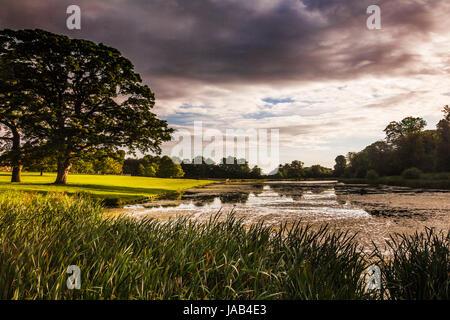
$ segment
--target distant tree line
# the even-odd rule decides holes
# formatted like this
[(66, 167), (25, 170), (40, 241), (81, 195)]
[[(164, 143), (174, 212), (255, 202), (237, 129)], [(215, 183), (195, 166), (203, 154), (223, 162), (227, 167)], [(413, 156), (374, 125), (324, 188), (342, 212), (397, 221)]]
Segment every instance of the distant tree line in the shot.
[(314, 165), (310, 167), (304, 167), (302, 162), (296, 160), (289, 164), (280, 165), (278, 169), (267, 175), (263, 174), (261, 169), (257, 166), (250, 167), (249, 163), (244, 159), (239, 159), (230, 156), (217, 163), (210, 158), (206, 159), (200, 155), (191, 160), (186, 159), (182, 161), (179, 158), (159, 157), (146, 156), (140, 159), (126, 159), (123, 168), (123, 173), (138, 176), (163, 177), (180, 177), (197, 179), (206, 178), (229, 179), (257, 179), (264, 178), (287, 179), (316, 178), (324, 178), (333, 176), (333, 170), (319, 165)]
[(175, 163), (171, 158), (167, 156), (163, 156), (163, 157), (147, 155), (140, 159), (130, 158), (125, 160), (123, 166), (123, 174), (126, 174), (134, 176), (159, 177), (160, 178), (180, 178), (186, 175), (182, 168), (180, 164)]
[(333, 170), (329, 168), (323, 167), (319, 165), (315, 165), (308, 167), (304, 167), (304, 163), (297, 160), (295, 160), (290, 163), (291, 164), (287, 163), (279, 166), (277, 173), (269, 175), (274, 178), (292, 179), (315, 178), (325, 178), (333, 176)]
[[(184, 160), (181, 164), (183, 170), (186, 178), (220, 178), (243, 179), (257, 179), (263, 177), (261, 169), (257, 166), (250, 167), (248, 162), (244, 159), (238, 159), (234, 157), (223, 158), (217, 165), (212, 159), (205, 159), (204, 157), (198, 156), (190, 161)], [(178, 158), (178, 162), (180, 162)]]
[(394, 121), (389, 124), (385, 129), (386, 137), (384, 141), (378, 141), (373, 143), (360, 152), (349, 152), (346, 156), (340, 155), (335, 159), (334, 174), (339, 177), (372, 178), (379, 176), (398, 175), (403, 174), (407, 175), (414, 171), (419, 172), (446, 172), (450, 171), (450, 110), (449, 106), (444, 106), (444, 117), (437, 125), (435, 130), (424, 130), (427, 121), (419, 117), (407, 117), (398, 122)]
[[(109, 150), (94, 149), (89, 152), (86, 152), (73, 160), (71, 171), (72, 173), (81, 174), (121, 174), (125, 156), (125, 152), (122, 150), (117, 151)], [(57, 160), (55, 156), (48, 156), (28, 161), (24, 169), (24, 170), (32, 172), (40, 172), (42, 176), (43, 172), (53, 172), (57, 171)]]
[[(184, 172), (180, 165), (176, 163), (168, 156), (157, 156), (147, 155), (139, 159), (131, 158), (125, 159), (125, 152), (121, 150), (117, 151), (96, 150), (85, 154), (73, 160), (71, 172), (78, 174), (111, 174), (120, 175), (122, 174), (136, 176), (168, 178), (180, 178), (184, 176)], [(28, 162), (24, 170), (34, 172), (50, 172), (55, 172), (57, 168), (57, 161), (56, 157), (46, 157), (35, 161)]]

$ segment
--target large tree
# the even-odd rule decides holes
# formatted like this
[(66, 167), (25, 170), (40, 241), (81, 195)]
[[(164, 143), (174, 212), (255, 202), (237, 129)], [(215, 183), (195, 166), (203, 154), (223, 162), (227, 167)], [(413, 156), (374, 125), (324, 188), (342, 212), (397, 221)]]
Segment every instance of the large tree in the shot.
[(405, 118), (398, 122), (397, 121), (393, 121), (386, 127), (384, 131), (386, 134), (386, 139), (388, 143), (395, 144), (399, 139), (404, 137), (410, 134), (418, 133), (422, 131), (425, 127), (427, 123), (423, 118), (417, 117), (410, 117)]
[(345, 157), (346, 156), (340, 155), (335, 158), (335, 159), (334, 174), (337, 177), (342, 177), (345, 172), (345, 170), (347, 166), (347, 161)]
[(167, 156), (163, 156), (160, 160), (159, 163), (158, 170), (156, 173), (157, 176), (163, 178), (179, 178), (184, 176), (184, 173), (180, 164), (177, 164), (173, 162), (171, 158)]
[(170, 140), (172, 129), (168, 128), (166, 121), (160, 120), (151, 111), (154, 105), (155, 98), (149, 87), (143, 84), (140, 76), (134, 72), (133, 64), (116, 49), (89, 41), (75, 39), (41, 30), (0, 31), (0, 36), (11, 38), (6, 49), (16, 59), (15, 64), (22, 64), (16, 75), (26, 87), (28, 95), (34, 97), (34, 103), (29, 107), (33, 114), (39, 118), (26, 128), (29, 133), (38, 136), (46, 149), (53, 150), (57, 159), (57, 173), (56, 184), (65, 184), (73, 159), (79, 157), (84, 153), (97, 148), (127, 149), (131, 152), (160, 152), (161, 142)]
[(31, 158), (32, 151), (35, 153), (32, 147), (36, 141), (31, 138), (31, 134), (26, 140), (23, 136), (24, 127), (27, 122), (33, 122), (33, 117), (28, 111), (28, 107), (33, 101), (32, 97), (26, 94), (21, 82), (15, 75), (14, 70), (18, 70), (20, 66), (15, 64), (9, 52), (5, 50), (9, 45), (9, 38), (0, 35), (0, 161), (4, 164), (12, 168), (11, 182), (21, 182), (21, 173), (25, 160)]
[(450, 108), (448, 105), (443, 108), (444, 115), (444, 119), (440, 120), (437, 125), (438, 145), (437, 149), (438, 159), (438, 169), (442, 171), (450, 171)]
[(384, 141), (377, 141), (366, 147), (362, 152), (366, 154), (368, 162), (367, 162), (369, 170), (374, 170), (380, 175), (386, 175), (394, 173), (396, 162), (395, 164), (394, 157), (394, 151), (392, 146)]

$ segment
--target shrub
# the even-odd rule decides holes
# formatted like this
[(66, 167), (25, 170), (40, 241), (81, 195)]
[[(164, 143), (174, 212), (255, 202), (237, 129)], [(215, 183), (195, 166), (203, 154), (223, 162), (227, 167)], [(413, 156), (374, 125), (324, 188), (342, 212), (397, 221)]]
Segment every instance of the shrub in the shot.
[(413, 167), (411, 168), (405, 169), (402, 173), (402, 177), (406, 179), (420, 179), (421, 175), (422, 175), (422, 171), (420, 169)]
[(437, 179), (444, 180), (450, 180), (450, 173), (448, 172), (441, 172), (443, 173), (438, 173), (437, 175)]
[(358, 178), (365, 178), (366, 174), (367, 174), (367, 170), (366, 169), (361, 167), (362, 168), (358, 168), (355, 174), (355, 177)]
[(123, 204), (121, 199), (119, 198), (105, 198), (102, 200), (102, 204), (106, 207), (117, 208), (121, 206)]
[(377, 172), (374, 170), (372, 169), (368, 171), (366, 175), (366, 179), (371, 180), (375, 180), (379, 178), (379, 176)]
[(409, 236), (399, 234), (391, 236), (391, 240), (387, 242), (388, 249), (392, 252), (393, 258), (389, 260), (385, 259), (378, 249), (376, 250), (380, 268), (381, 268), (385, 294), (386, 298), (397, 300), (424, 300), (439, 299), (448, 300), (450, 296), (450, 231), (445, 234), (442, 232), (437, 233), (430, 229), (426, 229), (425, 232), (417, 233), (413, 235)]

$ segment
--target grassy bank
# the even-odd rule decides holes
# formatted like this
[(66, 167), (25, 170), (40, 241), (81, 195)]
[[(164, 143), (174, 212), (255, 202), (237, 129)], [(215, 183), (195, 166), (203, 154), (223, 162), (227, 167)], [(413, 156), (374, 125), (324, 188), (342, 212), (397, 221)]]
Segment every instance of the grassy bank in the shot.
[(339, 182), (350, 184), (360, 184), (381, 185), (385, 185), (407, 187), (413, 188), (436, 189), (450, 189), (450, 174), (424, 174), (418, 179), (406, 179), (401, 176), (390, 176), (380, 177), (376, 179), (349, 178), (338, 178)]
[(42, 176), (38, 173), (23, 173), (21, 183), (10, 183), (10, 173), (4, 172), (0, 172), (0, 191), (12, 190), (21, 191), (48, 192), (64, 192), (70, 194), (84, 192), (89, 193), (98, 198), (107, 199), (108, 203), (114, 204), (130, 202), (136, 200), (155, 197), (162, 194), (166, 194), (172, 192), (179, 192), (186, 189), (211, 183), (215, 181), (196, 180), (190, 179), (169, 179), (142, 177), (107, 175), (83, 175), (71, 174), (68, 178), (68, 185), (62, 186), (53, 185), (56, 175), (52, 173), (46, 173)]
[[(0, 195), (0, 299), (368, 299), (380, 297), (379, 293), (366, 291), (362, 275), (368, 264), (366, 258), (353, 242), (351, 235), (329, 232), (327, 228), (316, 231), (297, 225), (288, 230), (284, 228), (277, 230), (259, 225), (246, 228), (231, 215), (224, 223), (212, 218), (209, 223), (203, 224), (180, 220), (169, 222), (150, 220), (137, 221), (124, 218), (103, 220), (101, 204), (82, 196), (77, 198), (61, 195), (40, 195), (7, 192)], [(415, 253), (399, 249), (399, 260), (393, 260), (395, 274), (401, 274), (393, 280), (383, 277), (386, 282), (383, 287), (389, 290), (391, 281), (405, 290), (384, 292), (384, 296), (394, 299), (404, 297), (405, 291), (413, 298), (448, 298), (449, 240), (448, 234), (432, 242), (426, 239), (426, 250), (419, 245), (413, 245)], [(81, 271), (81, 290), (68, 290), (66, 286), (68, 265), (77, 265)], [(386, 270), (391, 265), (382, 258), (378, 263)]]

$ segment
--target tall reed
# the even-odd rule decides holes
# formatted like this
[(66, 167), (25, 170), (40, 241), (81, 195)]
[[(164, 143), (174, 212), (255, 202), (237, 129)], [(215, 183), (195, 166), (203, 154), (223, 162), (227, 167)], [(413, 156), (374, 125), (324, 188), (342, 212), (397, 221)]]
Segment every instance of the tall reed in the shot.
[[(369, 299), (377, 297), (376, 293), (366, 291), (363, 275), (368, 263), (350, 234), (330, 231), (326, 226), (318, 230), (299, 224), (290, 227), (283, 225), (276, 229), (259, 224), (247, 227), (231, 213), (221, 220), (217, 214), (205, 224), (186, 219), (164, 222), (148, 219), (138, 221), (124, 217), (106, 219), (102, 217), (102, 204), (83, 195), (71, 196), (56, 194), (44, 195), (6, 192), (0, 195), (0, 299)], [(411, 286), (410, 280), (428, 292), (439, 292), (439, 297), (446, 294), (433, 276), (432, 284), (420, 279), (403, 277), (402, 270), (414, 269), (415, 257), (427, 258), (410, 245), (405, 245), (405, 254), (389, 262), (381, 261), (384, 272), (392, 272), (395, 278), (383, 277), (392, 298), (413, 298), (430, 297), (413, 291), (405, 296), (403, 285)], [(439, 263), (448, 263), (448, 239), (430, 237), (423, 240), (433, 245), (432, 263), (426, 270), (448, 284), (448, 275)], [(81, 271), (81, 290), (69, 290), (65, 284), (69, 275), (65, 272), (69, 265), (77, 265)], [(414, 274), (421, 275), (420, 268)]]
[(400, 300), (428, 300), (437, 299), (448, 300), (450, 296), (450, 232), (437, 232), (433, 229), (427, 229), (423, 232), (417, 232), (412, 235), (408, 235), (396, 234), (391, 236), (389, 241), (386, 242), (386, 247), (384, 251), (388, 250), (392, 253), (392, 257), (388, 258), (384, 256), (378, 248), (375, 253), (381, 270), (384, 296), (389, 299)]

